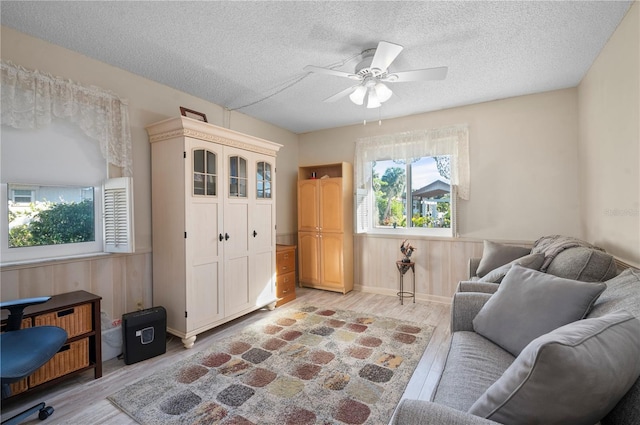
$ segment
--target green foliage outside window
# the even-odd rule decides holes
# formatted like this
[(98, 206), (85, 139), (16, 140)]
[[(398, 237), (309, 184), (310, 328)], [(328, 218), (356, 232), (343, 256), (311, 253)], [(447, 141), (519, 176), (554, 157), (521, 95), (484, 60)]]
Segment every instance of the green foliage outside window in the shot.
[(31, 204), (30, 211), (16, 214), (10, 212), (9, 219), (11, 223), (19, 214), (30, 215), (31, 219), (28, 223), (12, 227), (9, 231), (9, 247), (22, 247), (95, 241), (94, 226), (94, 205), (92, 200), (85, 200), (81, 202), (59, 203), (41, 203), (37, 206)]
[(406, 218), (403, 212), (403, 204), (401, 200), (405, 190), (406, 180), (406, 173), (404, 168), (397, 167), (387, 168), (381, 179), (374, 171), (373, 179), (373, 183), (376, 196), (376, 204), (378, 212), (379, 223), (386, 226), (394, 225), (401, 226), (406, 226)]
[[(451, 228), (451, 202), (449, 193), (437, 197), (425, 198), (412, 195), (420, 189), (411, 187), (412, 198), (407, 203), (407, 168), (411, 167), (414, 179), (418, 169), (423, 172), (424, 168), (413, 169), (417, 166), (425, 168), (425, 164), (417, 164), (417, 160), (403, 166), (396, 166), (392, 165), (387, 168), (381, 167), (380, 172), (384, 169), (382, 177), (376, 169), (376, 163), (373, 164), (373, 190), (375, 194), (376, 221), (375, 226), (382, 227), (401, 227), (406, 228), (407, 224), (415, 228)], [(450, 156), (441, 156), (432, 158), (433, 167), (437, 169), (437, 173), (446, 180), (450, 180)], [(424, 187), (433, 180), (416, 181)], [(426, 206), (428, 202), (436, 211), (429, 212)], [(384, 166), (392, 161), (383, 161)], [(409, 216), (407, 209), (412, 211)], [(408, 215), (411, 221), (407, 223)], [(416, 184), (415, 179), (412, 184)]]

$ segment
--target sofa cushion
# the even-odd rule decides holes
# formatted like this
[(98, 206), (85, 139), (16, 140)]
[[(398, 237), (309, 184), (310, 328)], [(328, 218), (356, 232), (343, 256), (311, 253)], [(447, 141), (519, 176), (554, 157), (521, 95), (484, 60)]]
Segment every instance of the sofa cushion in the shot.
[(512, 355), (478, 334), (468, 331), (453, 332), (445, 367), (436, 391), (432, 397), (432, 401), (461, 411), (466, 412), (471, 406), (504, 372), (515, 359)]
[(574, 247), (563, 251), (557, 254), (546, 270), (547, 273), (564, 278), (590, 282), (605, 281), (614, 277), (617, 271), (617, 267), (613, 256), (605, 252), (587, 247)]
[(544, 260), (544, 254), (538, 253), (536, 254), (529, 254), (514, 260), (489, 272), (477, 281), (481, 282), (500, 283), (506, 274), (514, 264), (522, 265), (521, 266), (535, 270), (539, 270)]
[(610, 411), (629, 389), (640, 374), (640, 321), (629, 313), (622, 311), (598, 318), (582, 320), (566, 325), (536, 339), (527, 346), (503, 375), (468, 409), (470, 413), (505, 424), (539, 423), (544, 424), (594, 424)]
[[(601, 317), (614, 311), (627, 310), (636, 317), (640, 319), (640, 271), (633, 269), (626, 269), (615, 277), (605, 282), (607, 286), (607, 288), (596, 302), (587, 317), (589, 318)], [(640, 424), (640, 377), (635, 383), (632, 388), (611, 412), (601, 421), (602, 425)]]
[(640, 318), (640, 271), (630, 268), (623, 271), (615, 277), (605, 282), (607, 286), (606, 290), (602, 294), (593, 306), (587, 317), (600, 317), (608, 313), (621, 310), (627, 310), (636, 317)]
[(518, 258), (522, 257), (531, 253), (530, 249), (517, 246), (507, 245), (485, 240), (484, 241), (483, 253), (476, 272), (479, 277), (481, 277), (493, 270), (510, 262)]
[(492, 341), (516, 356), (534, 339), (561, 326), (583, 318), (606, 287), (605, 283), (591, 283), (565, 279), (522, 267), (514, 264), (507, 274), (496, 292), (481, 309), (473, 321), (474, 330)]

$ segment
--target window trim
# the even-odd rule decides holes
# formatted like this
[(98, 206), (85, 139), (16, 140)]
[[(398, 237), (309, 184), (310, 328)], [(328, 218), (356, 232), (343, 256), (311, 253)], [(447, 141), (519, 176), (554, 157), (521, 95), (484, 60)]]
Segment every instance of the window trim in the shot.
[[(375, 224), (375, 219), (374, 215), (376, 198), (373, 189), (373, 178), (366, 179), (366, 187), (367, 194), (364, 195), (367, 203), (367, 210), (372, 212), (367, 216), (366, 230), (356, 232), (361, 233), (385, 235), (414, 236), (430, 236), (448, 238), (453, 237), (456, 233), (457, 205), (455, 193), (456, 189), (454, 185), (449, 183), (451, 191), (451, 199), (450, 203), (451, 213), (451, 225), (449, 228), (417, 227), (412, 226), (391, 228), (385, 227), (377, 227)], [(409, 160), (404, 166), (410, 168), (406, 172), (407, 183), (405, 186), (405, 195), (407, 198), (407, 202), (405, 214), (407, 215), (407, 221), (409, 221), (409, 204), (411, 186), (409, 182), (411, 178), (412, 172)], [(356, 193), (356, 224), (356, 228), (362, 227), (358, 221), (359, 217), (357, 212), (358, 200), (358, 196)], [(372, 165), (376, 160), (375, 159), (366, 165), (373, 176), (373, 169)], [(378, 162), (382, 159), (377, 159)]]
[[(96, 254), (104, 252), (102, 230), (103, 226), (102, 221), (102, 198), (103, 190), (101, 186), (94, 186), (94, 241), (53, 245), (9, 248), (8, 243), (9, 234), (8, 231), (8, 183), (1, 183), (1, 195), (4, 203), (1, 208), (0, 221), (0, 244), (2, 255), (2, 266), (6, 263), (25, 262), (39, 262), (59, 258), (87, 254)], [(92, 185), (83, 185), (73, 184), (73, 186), (90, 186)]]
[[(469, 132), (467, 124), (461, 124), (448, 127), (425, 130), (415, 130), (392, 134), (386, 134), (356, 139), (355, 151), (355, 169), (354, 220), (356, 233), (378, 233), (371, 228), (372, 220), (368, 217), (372, 209), (371, 190), (372, 162), (377, 160), (390, 159), (400, 159), (432, 156), (451, 155), (451, 194), (452, 216), (451, 237), (458, 237), (457, 198), (468, 200), (470, 183), (469, 150)], [(398, 229), (383, 230), (390, 234), (396, 234)], [(414, 234), (428, 235), (428, 232), (421, 231)], [(362, 216), (367, 216), (368, 221), (363, 223)]]
[[(135, 253), (133, 202), (133, 181), (131, 177), (116, 178), (106, 179), (102, 185), (85, 185), (69, 184), (75, 186), (94, 187), (94, 230), (95, 240), (88, 242), (26, 247), (8, 248), (8, 183), (0, 183), (0, 195), (4, 201), (4, 205), (0, 209), (0, 245), (2, 256), (1, 267), (16, 264), (38, 263), (63, 259), (105, 255), (111, 253)], [(126, 240), (126, 243), (106, 244), (105, 237), (109, 212), (105, 211), (105, 197), (111, 188), (123, 191), (127, 203), (125, 208), (120, 208), (114, 212), (119, 218), (115, 219), (127, 226), (120, 226), (117, 231), (119, 241)]]

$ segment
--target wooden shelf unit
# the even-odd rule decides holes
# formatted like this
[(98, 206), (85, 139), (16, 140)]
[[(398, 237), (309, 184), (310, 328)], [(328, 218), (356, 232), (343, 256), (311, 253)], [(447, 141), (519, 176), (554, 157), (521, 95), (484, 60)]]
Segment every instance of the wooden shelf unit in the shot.
[[(62, 327), (67, 332), (68, 338), (65, 344), (51, 360), (27, 378), (11, 385), (12, 395), (9, 399), (29, 393), (34, 389), (54, 385), (74, 375), (93, 369), (95, 379), (101, 378), (102, 373), (101, 332), (100, 309), (101, 297), (82, 290), (52, 296), (50, 300), (42, 304), (26, 307), (24, 314), (21, 328), (49, 325)], [(2, 310), (2, 330), (3, 332), (9, 314), (8, 310)]]
[(351, 164), (342, 161), (342, 163), (301, 166), (298, 172), (298, 273), (301, 286), (347, 293), (353, 289), (353, 169)]

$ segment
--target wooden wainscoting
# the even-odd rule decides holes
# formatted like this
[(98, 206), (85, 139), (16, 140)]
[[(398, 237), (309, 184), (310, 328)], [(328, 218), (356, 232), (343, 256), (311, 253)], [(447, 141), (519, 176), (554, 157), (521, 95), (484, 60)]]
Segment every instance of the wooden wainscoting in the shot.
[(0, 271), (2, 289), (0, 296), (3, 301), (21, 298), (54, 295), (79, 290), (84, 290), (102, 297), (101, 310), (107, 313), (111, 319), (119, 318), (125, 313), (152, 306), (152, 273), (151, 252), (131, 254), (112, 254), (86, 258), (68, 259), (32, 264), (5, 266)]
[[(418, 248), (411, 257), (415, 262), (416, 284), (416, 299), (449, 303), (459, 281), (467, 279), (468, 261), (470, 257), (481, 257), (483, 249), (483, 241), (474, 239), (409, 237), (411, 244)], [(355, 289), (365, 292), (393, 295), (398, 291), (399, 279), (395, 261), (401, 259), (400, 246), (405, 237), (392, 237), (381, 235), (357, 234), (355, 238), (354, 260), (355, 264)], [(516, 241), (497, 241), (509, 245), (532, 247), (532, 242)]]

